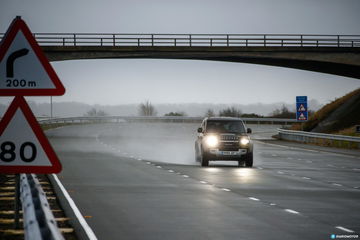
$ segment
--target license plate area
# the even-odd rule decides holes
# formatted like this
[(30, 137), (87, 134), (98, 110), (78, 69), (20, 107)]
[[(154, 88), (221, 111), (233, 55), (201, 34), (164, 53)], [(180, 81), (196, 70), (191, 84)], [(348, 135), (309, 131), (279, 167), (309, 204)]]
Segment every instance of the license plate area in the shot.
[(241, 152), (237, 151), (219, 151), (219, 155), (226, 156), (232, 156), (241, 155)]

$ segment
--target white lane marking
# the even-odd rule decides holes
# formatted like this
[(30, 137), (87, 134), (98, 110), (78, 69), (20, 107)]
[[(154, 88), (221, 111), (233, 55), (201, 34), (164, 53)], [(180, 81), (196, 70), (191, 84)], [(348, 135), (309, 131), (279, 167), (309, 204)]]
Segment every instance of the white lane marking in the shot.
[(161, 169), (162, 167), (161, 166), (157, 166), (157, 168)]
[(253, 197), (247, 197), (251, 200), (256, 201), (260, 201), (260, 199)]
[(352, 188), (359, 189), (360, 187), (356, 186)]
[(331, 164), (327, 164), (327, 166), (332, 167), (333, 167), (335, 166)]
[(358, 171), (360, 170), (360, 169), (354, 168), (351, 170)]
[(299, 158), (296, 160), (303, 161), (301, 160), (303, 159)]
[(273, 157), (277, 157), (277, 155), (275, 154), (270, 155)]
[(293, 214), (300, 214), (300, 213), (294, 210), (290, 209), (285, 209), (285, 211)]
[(66, 190), (58, 178), (56, 174), (52, 174), (61, 191), (63, 192), (64, 196), (68, 202), (70, 207), (71, 207), (76, 217), (78, 218), (79, 222), (83, 228), (89, 240), (97, 240), (97, 238), (93, 231), (88, 224), (81, 213), (77, 207), (75, 203)]
[(279, 174), (284, 174), (284, 172), (280, 171), (276, 172)]
[(140, 158), (137, 159), (138, 161), (142, 161), (142, 159)]
[(344, 227), (340, 226), (336, 226), (335, 228), (336, 228), (343, 231), (350, 233), (354, 233), (354, 231), (350, 229), (348, 229)]
[(208, 184), (207, 183), (206, 181), (200, 181), (200, 183), (204, 184)]
[(332, 185), (337, 186), (344, 186), (342, 184), (334, 183), (332, 183)]
[(229, 192), (232, 190), (225, 188), (221, 188), (221, 190)]
[(275, 206), (277, 204), (273, 203), (270, 203), (271, 206)]
[(257, 169), (262, 170), (264, 168), (260, 167), (257, 167)]
[(187, 175), (181, 175), (185, 178), (189, 178), (189, 176)]
[(168, 172), (173, 173), (175, 172), (172, 170), (168, 170)]
[(302, 177), (302, 178), (307, 180), (311, 180), (311, 178), (307, 177)]
[(145, 162), (150, 165), (152, 163), (150, 162)]

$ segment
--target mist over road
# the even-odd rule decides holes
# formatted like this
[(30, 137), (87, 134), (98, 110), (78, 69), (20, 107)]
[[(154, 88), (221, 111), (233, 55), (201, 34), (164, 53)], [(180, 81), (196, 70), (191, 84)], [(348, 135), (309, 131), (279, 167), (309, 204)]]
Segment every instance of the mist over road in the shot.
[(87, 220), (99, 239), (275, 239), (330, 239), (330, 234), (349, 234), (360, 232), (360, 170), (359, 165), (360, 157), (351, 152), (331, 153), (320, 147), (309, 147), (299, 144), (265, 140), (275, 133), (278, 126), (270, 125), (247, 125), (253, 129), (253, 138), (260, 139), (255, 141), (254, 168), (237, 167), (235, 162), (211, 162), (209, 167), (201, 167), (194, 161), (194, 143), (198, 124), (182, 123), (114, 123), (71, 126), (50, 130), (47, 134), (63, 165), (63, 171), (58, 175), (83, 215), (93, 216)]

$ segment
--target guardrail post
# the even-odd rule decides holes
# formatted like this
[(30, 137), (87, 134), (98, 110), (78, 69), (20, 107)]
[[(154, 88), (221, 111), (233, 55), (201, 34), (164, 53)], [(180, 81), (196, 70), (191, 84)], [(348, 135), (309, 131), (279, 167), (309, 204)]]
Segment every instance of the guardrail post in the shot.
[(341, 36), (337, 35), (337, 44), (339, 48), (340, 46), (340, 37)]
[(154, 35), (152, 34), (151, 37), (151, 41), (153, 47), (154, 45)]
[(264, 47), (266, 47), (266, 35), (264, 35)]
[(65, 38), (63, 38), (63, 46), (65, 46)]
[(174, 41), (174, 45), (176, 48), (177, 44), (177, 39), (175, 37)]
[(136, 39), (138, 40), (138, 46), (140, 46), (140, 38)]
[(192, 37), (190, 33), (189, 38), (189, 44), (191, 48), (192, 45)]
[(76, 34), (73, 34), (74, 47), (75, 45), (76, 47)]
[(115, 48), (115, 34), (113, 34), (113, 45)]
[(303, 35), (300, 35), (301, 47), (303, 47)]
[(212, 48), (213, 44), (213, 39), (211, 37), (210, 41), (210, 45)]
[(103, 38), (100, 39), (101, 45), (102, 47), (103, 45)]
[(246, 47), (248, 47), (248, 39), (246, 39)]
[(229, 48), (229, 35), (227, 33), (227, 45)]

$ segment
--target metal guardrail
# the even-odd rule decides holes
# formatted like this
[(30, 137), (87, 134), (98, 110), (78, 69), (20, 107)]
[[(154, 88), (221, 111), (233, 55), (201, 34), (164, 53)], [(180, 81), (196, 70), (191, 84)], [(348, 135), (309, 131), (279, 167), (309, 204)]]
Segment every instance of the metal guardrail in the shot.
[[(205, 46), (208, 47), (352, 47), (360, 47), (360, 35), (326, 35), (304, 34), (131, 34), (109, 33), (97, 34), (99, 33), (32, 33), (41, 46), (130, 46), (142, 47), (143, 46), (158, 46), (187, 47)], [(0, 36), (1, 38), (4, 36), (3, 32)]]
[(360, 148), (360, 137), (356, 137), (341, 135), (325, 134), (321, 133), (317, 133), (300, 131), (288, 130), (282, 129), (278, 129), (278, 131), (280, 139), (282, 139), (306, 143), (314, 143), (318, 140), (342, 141), (344, 141), (354, 143), (357, 145), (357, 148)]
[(64, 239), (58, 228), (45, 194), (41, 187), (38, 180), (34, 174), (21, 174), (20, 179), (20, 198), (22, 203), (23, 215), (23, 219), (25, 240), (64, 240)]
[[(101, 117), (79, 117), (59, 118), (55, 118), (43, 120), (39, 120), (40, 124), (66, 123), (74, 123), (99, 122), (106, 122), (137, 121), (141, 121), (146, 122), (144, 121), (155, 122), (200, 122), (205, 118), (201, 117), (188, 117), (170, 116), (166, 117), (144, 116), (139, 116), (135, 117), (131, 116), (103, 116)], [(275, 123), (287, 125), (291, 123), (297, 122), (296, 119), (289, 119), (267, 118), (240, 118), (246, 123), (256, 123), (260, 124), (262, 123), (277, 124)]]

